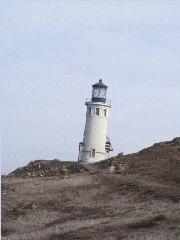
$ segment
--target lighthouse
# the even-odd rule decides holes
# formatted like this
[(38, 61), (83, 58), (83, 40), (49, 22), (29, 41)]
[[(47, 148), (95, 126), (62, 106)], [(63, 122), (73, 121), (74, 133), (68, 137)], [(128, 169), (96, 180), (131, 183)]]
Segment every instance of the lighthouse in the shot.
[(85, 104), (87, 108), (86, 115), (86, 120), (84, 133), (83, 142), (79, 142), (79, 151), (78, 162), (83, 164), (90, 163), (98, 162), (103, 160), (109, 157), (109, 152), (113, 150), (109, 139), (107, 136), (107, 127), (109, 111), (111, 107), (111, 102), (106, 99), (107, 89), (108, 87), (103, 83), (100, 78), (99, 82), (92, 85), (92, 97), (90, 100), (86, 100)]

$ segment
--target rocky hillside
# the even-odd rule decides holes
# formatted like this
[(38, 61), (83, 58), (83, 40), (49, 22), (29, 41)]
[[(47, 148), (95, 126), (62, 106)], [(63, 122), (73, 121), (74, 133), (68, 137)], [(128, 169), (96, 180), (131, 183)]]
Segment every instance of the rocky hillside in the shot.
[(109, 162), (111, 162), (111, 165), (115, 166), (116, 172), (122, 175), (127, 176), (128, 174), (146, 178), (173, 185), (180, 182), (180, 138), (176, 138), (171, 141), (168, 141), (154, 144), (154, 145), (148, 148), (144, 149), (137, 153), (123, 156), (116, 156), (106, 161), (95, 164), (101, 168), (107, 169)]
[(86, 166), (79, 165), (78, 163), (64, 162), (56, 160), (49, 161), (41, 160), (30, 162), (27, 166), (18, 169), (11, 173), (7, 176), (2, 178), (2, 239), (11, 240), (21, 240), (32, 239), (36, 240), (87, 239), (112, 239), (110, 240), (122, 239), (145, 240), (143, 239), (172, 240), (180, 239), (180, 138), (175, 138), (173, 141), (158, 143), (137, 153), (122, 156), (121, 154), (105, 161), (95, 164), (90, 164)]
[(52, 176), (67, 177), (71, 174), (79, 173), (88, 171), (88, 170), (85, 166), (78, 164), (75, 162), (64, 162), (59, 160), (53, 159), (55, 160), (37, 160), (30, 162), (27, 166), (19, 168), (7, 175), (9, 176), (6, 177), (19, 177), (23, 178), (42, 177), (48, 177)]

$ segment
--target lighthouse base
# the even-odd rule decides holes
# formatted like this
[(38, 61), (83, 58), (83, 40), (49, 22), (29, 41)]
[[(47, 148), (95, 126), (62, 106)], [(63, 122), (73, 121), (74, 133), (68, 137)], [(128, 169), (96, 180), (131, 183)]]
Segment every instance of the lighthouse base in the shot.
[(83, 143), (81, 143), (83, 142), (79, 143), (79, 151), (78, 162), (82, 164), (94, 163), (102, 161), (108, 158), (109, 156), (110, 155), (106, 152), (100, 152), (96, 151), (95, 153), (94, 149), (88, 150), (90, 149), (84, 149)]

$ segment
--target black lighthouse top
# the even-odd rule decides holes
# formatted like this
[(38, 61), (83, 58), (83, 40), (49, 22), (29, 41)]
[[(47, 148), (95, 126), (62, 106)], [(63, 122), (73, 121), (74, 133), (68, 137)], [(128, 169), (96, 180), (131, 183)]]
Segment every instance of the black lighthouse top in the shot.
[(107, 88), (108, 88), (102, 81), (102, 79), (100, 79), (98, 83), (92, 85), (92, 101), (95, 102), (101, 102), (105, 103), (106, 101), (106, 96)]

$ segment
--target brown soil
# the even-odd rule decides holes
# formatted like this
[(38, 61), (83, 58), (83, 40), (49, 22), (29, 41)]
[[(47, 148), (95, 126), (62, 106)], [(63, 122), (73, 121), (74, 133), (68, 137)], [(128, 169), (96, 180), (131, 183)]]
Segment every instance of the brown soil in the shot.
[[(107, 239), (114, 240), (118, 239), (149, 240), (175, 240), (180, 238), (180, 138), (177, 138), (172, 141), (155, 144), (151, 147), (143, 150), (137, 153), (123, 156), (120, 155), (96, 164), (90, 164), (85, 167), (77, 163), (63, 162), (56, 160), (49, 161), (41, 160), (35, 161), (22, 168), (16, 170), (7, 176), (2, 178), (2, 239), (11, 240), (20, 240), (32, 239), (36, 240), (87, 239)], [(113, 166), (114, 171), (110, 171), (110, 166)]]

